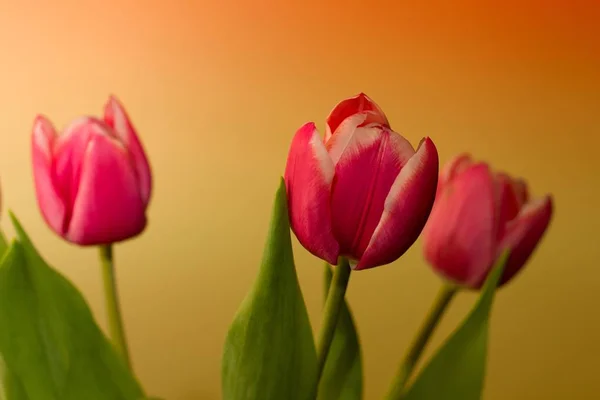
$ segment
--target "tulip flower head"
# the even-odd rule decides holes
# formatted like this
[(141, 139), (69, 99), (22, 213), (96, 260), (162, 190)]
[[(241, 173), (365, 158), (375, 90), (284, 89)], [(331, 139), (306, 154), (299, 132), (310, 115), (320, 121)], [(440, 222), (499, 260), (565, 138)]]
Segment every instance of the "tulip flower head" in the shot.
[(429, 219), (423, 232), (424, 251), (425, 257), (437, 272), (453, 282), (466, 287), (477, 289), (482, 286), (492, 267), (505, 250), (510, 251), (500, 283), (505, 284), (516, 275), (529, 258), (549, 226), (553, 209), (552, 199), (550, 194), (538, 199), (531, 199), (525, 181), (518, 179), (514, 179), (504, 173), (494, 173), (487, 164), (473, 161), (469, 155), (464, 154), (457, 157), (447, 164), (440, 174), (437, 197)]
[(314, 255), (336, 265), (339, 256), (347, 257), (356, 271), (390, 263), (400, 257), (417, 239), (426, 221), (434, 201), (438, 174), (438, 154), (435, 146), (429, 138), (424, 138), (416, 149), (403, 137), (392, 130), (386, 116), (379, 106), (363, 93), (338, 103), (327, 117), (325, 139), (321, 137), (314, 123), (307, 123), (298, 130), (291, 144), (286, 167), (285, 178), (291, 227), (301, 244)]
[(115, 98), (111, 97), (105, 107), (103, 119), (83, 117), (74, 121), (59, 136), (50, 121), (45, 116), (38, 116), (34, 124), (32, 138), (32, 158), (37, 200), (43, 217), (52, 230), (68, 241), (80, 245), (101, 245), (125, 240), (141, 233), (146, 225), (146, 209), (149, 204), (152, 184), (150, 168), (145, 153), (133, 127), (123, 107)]

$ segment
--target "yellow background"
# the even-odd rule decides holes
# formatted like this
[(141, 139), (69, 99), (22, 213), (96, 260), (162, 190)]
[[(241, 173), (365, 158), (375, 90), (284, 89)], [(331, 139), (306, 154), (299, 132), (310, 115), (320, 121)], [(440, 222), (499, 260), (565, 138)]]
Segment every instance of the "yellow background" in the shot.
[[(363, 90), (383, 107), (394, 127), (416, 145), (424, 134), (433, 137), (443, 162), (459, 151), (467, 151), (528, 180), (535, 194), (552, 193), (557, 207), (552, 227), (525, 272), (498, 296), (492, 324), (486, 400), (594, 399), (600, 391), (600, 242), (599, 186), (600, 104), (600, 3), (593, 1), (463, 2), (404, 2), (291, 0), (187, 1), (76, 0), (64, 1), (1, 0), (0, 5), (0, 169), (4, 210), (14, 209), (48, 261), (70, 277), (86, 295), (100, 323), (105, 324), (96, 251), (67, 245), (47, 229), (36, 207), (30, 162), (30, 130), (36, 113), (45, 113), (60, 127), (81, 114), (99, 114), (108, 95), (113, 92), (125, 103), (150, 157), (156, 186), (149, 212), (150, 223), (144, 235), (116, 248), (120, 289), (136, 371), (149, 392), (171, 400), (220, 399), (220, 355), (227, 326), (257, 272), (273, 198), (294, 131), (305, 121), (314, 120), (323, 131), (325, 116), (338, 101)], [(364, 347), (367, 399), (378, 399), (384, 393), (401, 356), (440, 283), (422, 260), (419, 241), (405, 257), (389, 266), (354, 274), (348, 291)], [(297, 266), (314, 329), (319, 327), (321, 263), (296, 246)], [(428, 352), (442, 341), (471, 305), (475, 295), (462, 294), (452, 308)], [(2, 227), (12, 236), (11, 224), (3, 217)]]

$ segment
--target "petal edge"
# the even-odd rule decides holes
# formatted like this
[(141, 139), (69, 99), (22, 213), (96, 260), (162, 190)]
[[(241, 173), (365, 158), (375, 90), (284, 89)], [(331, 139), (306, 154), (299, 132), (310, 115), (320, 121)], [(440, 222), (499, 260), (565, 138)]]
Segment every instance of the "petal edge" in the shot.
[(331, 187), (334, 175), (334, 166), (314, 123), (306, 123), (296, 133), (291, 144), (284, 177), (286, 185), (290, 222), (290, 226), (301, 244), (312, 254), (332, 264), (337, 264), (339, 253), (339, 246), (333, 235), (331, 219), (330, 198)]
[(419, 236), (426, 222), (434, 202), (438, 180), (439, 160), (437, 150), (431, 139), (425, 138), (417, 150), (400, 172), (392, 186), (386, 199), (382, 216), (361, 259), (354, 269), (359, 270), (366, 269), (393, 262), (407, 251)]
[(540, 199), (527, 203), (516, 218), (508, 224), (505, 235), (498, 250), (499, 253), (508, 248), (512, 249), (510, 254), (501, 279), (500, 286), (506, 284), (516, 276), (529, 259), (538, 246), (546, 232), (552, 219), (553, 211), (553, 199), (551, 195), (547, 195)]
[(54, 184), (55, 178), (53, 168), (54, 163), (53, 156), (53, 149), (54, 143), (58, 136), (52, 123), (44, 116), (38, 115), (35, 120), (32, 132), (32, 163), (36, 195), (38, 206), (44, 219), (51, 229), (59, 235), (63, 235), (62, 229), (63, 223), (66, 213), (66, 208), (63, 200)]
[(128, 115), (123, 106), (116, 97), (111, 95), (104, 108), (104, 122), (112, 128), (117, 136), (128, 150), (134, 164), (139, 186), (140, 193), (146, 206), (149, 204), (152, 190), (152, 180), (151, 169), (143, 147), (134, 127)]
[(326, 120), (325, 142), (327, 142), (330, 138), (338, 129), (343, 122), (350, 117), (357, 114), (364, 114), (364, 123), (376, 123), (388, 128), (390, 128), (389, 122), (383, 110), (370, 98), (362, 92), (357, 95), (341, 101), (331, 110)]

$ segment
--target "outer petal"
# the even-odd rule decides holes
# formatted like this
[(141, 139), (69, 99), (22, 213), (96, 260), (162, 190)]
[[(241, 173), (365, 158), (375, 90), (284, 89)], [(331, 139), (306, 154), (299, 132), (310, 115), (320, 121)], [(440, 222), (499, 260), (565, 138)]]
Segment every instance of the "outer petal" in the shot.
[(110, 135), (102, 122), (92, 117), (81, 117), (72, 122), (65, 130), (63, 134), (56, 139), (53, 149), (54, 163), (53, 167), (54, 179), (54, 184), (64, 203), (65, 207), (65, 214), (62, 227), (62, 235), (67, 233), (71, 218), (72, 211), (79, 187), (82, 168), (87, 148), (90, 141), (94, 135)]
[(426, 259), (439, 274), (455, 282), (469, 287), (476, 287), (487, 274), (496, 254), (496, 244), (497, 220), (495, 202), (494, 180), (488, 166), (484, 164), (476, 164), (461, 173), (445, 186), (441, 196), (435, 201), (431, 214), (423, 232), (424, 254)]
[(112, 95), (106, 104), (104, 112), (104, 120), (114, 131), (117, 136), (128, 150), (134, 164), (140, 191), (143, 201), (147, 207), (150, 200), (152, 185), (151, 169), (142, 145), (130, 120), (124, 108), (118, 100)]
[(82, 245), (90, 245), (107, 244), (124, 240), (135, 236), (143, 231), (146, 225), (145, 206), (136, 184), (137, 180), (126, 150), (110, 137), (105, 135), (95, 135), (91, 140), (87, 149), (83, 163), (79, 189), (75, 201), (71, 221), (67, 235), (69, 241)]
[(336, 105), (327, 118), (325, 138), (326, 143), (336, 131), (343, 121), (355, 114), (364, 114), (364, 124), (375, 123), (383, 126), (389, 128), (390, 125), (382, 109), (371, 99), (363, 93), (361, 93), (355, 96), (342, 101)]
[(333, 228), (340, 247), (340, 253), (356, 260), (361, 259), (381, 218), (383, 212), (385, 200), (395, 180), (414, 152), (409, 142), (398, 134), (380, 126), (358, 127), (351, 131), (338, 131), (329, 144), (334, 142), (329, 154), (338, 154), (337, 147), (342, 138), (352, 135), (345, 146), (337, 164), (331, 199)]
[(498, 239), (506, 233), (504, 231), (507, 226), (507, 223), (512, 220), (518, 215), (522, 205), (520, 195), (517, 191), (517, 187), (511, 177), (503, 173), (496, 174), (496, 181), (498, 201), (497, 205), (499, 210), (498, 217), (499, 215), (498, 226)]
[(53, 146), (57, 136), (55, 129), (50, 121), (45, 117), (40, 115), (35, 120), (32, 133), (32, 156), (34, 180), (38, 205), (45, 220), (52, 230), (58, 234), (63, 235), (62, 227), (65, 216), (65, 205), (57, 189), (54, 185), (53, 160)]
[(382, 216), (360, 261), (355, 269), (360, 270), (390, 263), (400, 257), (417, 239), (426, 222), (434, 202), (438, 177), (439, 162), (436, 147), (430, 139), (426, 138), (420, 145), (416, 153), (402, 169), (392, 186), (386, 199)]
[(549, 195), (541, 199), (528, 203), (514, 220), (508, 223), (505, 235), (498, 250), (498, 255), (507, 248), (512, 249), (504, 271), (500, 284), (504, 284), (511, 280), (521, 269), (536, 248), (542, 238), (548, 227), (553, 213), (553, 199)]
[(307, 123), (298, 130), (292, 142), (288, 157), (285, 174), (286, 187), (291, 228), (302, 245), (309, 251), (316, 256), (323, 259), (333, 265), (337, 264), (339, 253), (339, 246), (333, 235), (331, 223), (330, 195), (331, 186), (334, 174), (334, 166), (326, 150), (314, 123)]

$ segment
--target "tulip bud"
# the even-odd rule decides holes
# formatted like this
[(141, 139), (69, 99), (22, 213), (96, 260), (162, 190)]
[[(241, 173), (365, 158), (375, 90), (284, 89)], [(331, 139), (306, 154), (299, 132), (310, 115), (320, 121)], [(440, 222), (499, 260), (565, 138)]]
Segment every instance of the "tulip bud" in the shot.
[(435, 146), (429, 138), (423, 138), (416, 151), (406, 139), (392, 130), (385, 114), (370, 98), (361, 93), (338, 104), (331, 112), (327, 119), (325, 141), (321, 138), (314, 123), (307, 123), (298, 130), (292, 142), (287, 161), (285, 176), (291, 227), (301, 244), (313, 254), (335, 265), (340, 255), (348, 258), (356, 271), (390, 263), (400, 257), (417, 239), (426, 221), (435, 197), (438, 172), (438, 154)]
[(487, 164), (474, 162), (467, 154), (456, 157), (440, 173), (437, 195), (430, 217), (423, 231), (424, 253), (427, 260), (438, 273), (457, 284), (475, 289), (480, 288), (485, 281), (492, 267), (505, 250), (510, 251), (500, 283), (501, 286), (511, 280), (526, 262), (543, 236), (551, 219), (553, 208), (552, 199), (550, 195), (534, 200), (530, 199), (527, 186), (523, 180), (516, 180), (503, 173), (493, 173)]
[(50, 121), (42, 115), (35, 119), (32, 136), (32, 160), (37, 199), (43, 217), (52, 230), (68, 241), (80, 245), (101, 245), (125, 240), (141, 233), (146, 225), (146, 209), (149, 203), (152, 185), (150, 168), (142, 146), (123, 106), (112, 96), (105, 107), (103, 120), (92, 117), (81, 117), (70, 124), (60, 137)]

